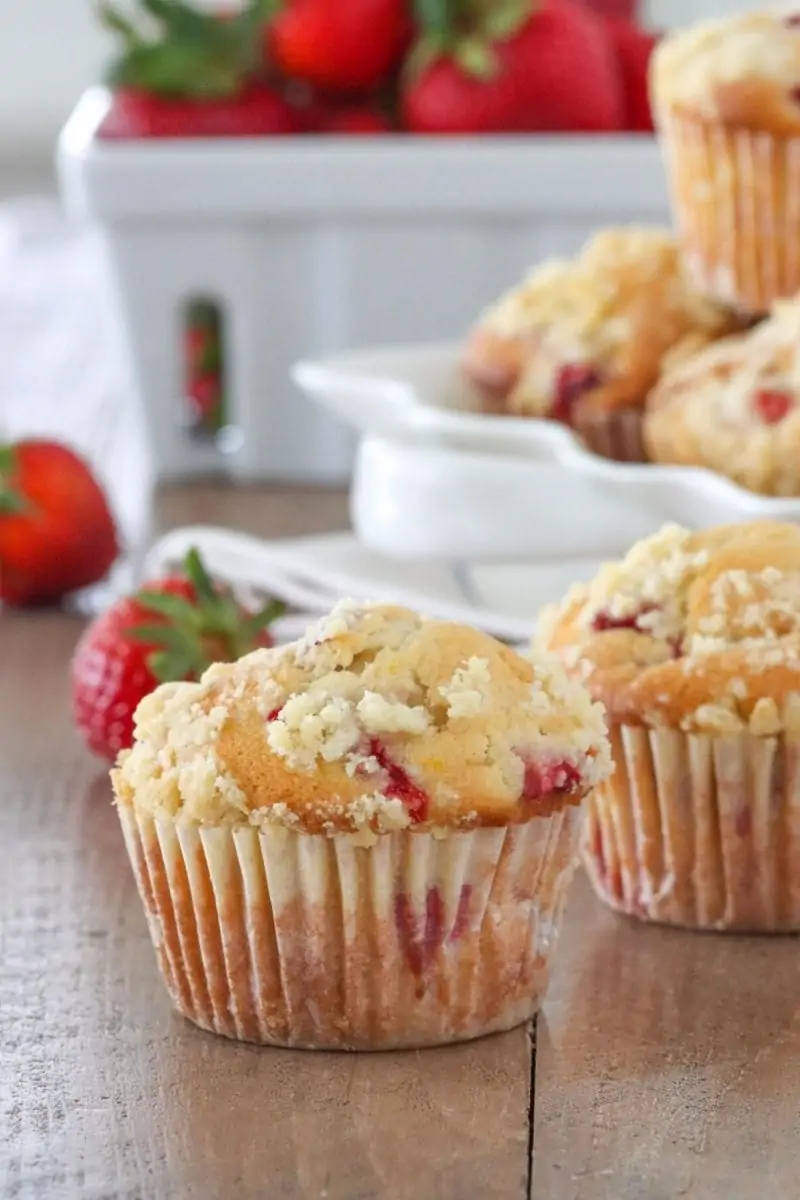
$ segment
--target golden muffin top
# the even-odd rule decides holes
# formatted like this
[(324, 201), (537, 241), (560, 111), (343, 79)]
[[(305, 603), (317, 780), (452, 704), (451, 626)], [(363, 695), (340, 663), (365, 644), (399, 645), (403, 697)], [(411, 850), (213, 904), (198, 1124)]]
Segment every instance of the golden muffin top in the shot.
[(546, 609), (538, 626), (536, 646), (558, 654), (569, 667), (584, 678), (593, 696), (604, 702), (612, 722), (670, 727), (719, 734), (749, 731), (757, 735), (772, 735), (785, 729), (800, 733), (800, 527), (777, 522), (759, 521), (695, 532), (673, 525), (636, 544), (621, 562), (606, 565), (591, 583), (574, 587), (561, 604)]
[(343, 602), (298, 641), (212, 667), (199, 683), (165, 684), (142, 702), (137, 712), (134, 747), (121, 755), (113, 777), (117, 801), (145, 814), (208, 823), (276, 823), (310, 833), (362, 833), (369, 837), (396, 829), (466, 828), (520, 822), (580, 800), (611, 769), (602, 709), (554, 660), (529, 661), (488, 636), (468, 627), (425, 619), (404, 608)]
[(733, 126), (782, 133), (796, 133), (800, 128), (800, 3), (701, 23), (666, 36), (655, 49), (651, 65), (651, 86), (657, 119), (674, 109)]

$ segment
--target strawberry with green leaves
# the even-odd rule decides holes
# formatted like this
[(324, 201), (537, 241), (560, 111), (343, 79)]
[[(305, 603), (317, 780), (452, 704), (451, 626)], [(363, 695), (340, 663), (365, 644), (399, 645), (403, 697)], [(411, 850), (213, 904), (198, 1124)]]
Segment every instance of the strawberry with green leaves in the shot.
[(117, 530), (104, 492), (87, 463), (70, 448), (52, 441), (33, 439), (0, 445), (0, 603), (20, 607), (55, 603), (70, 593), (104, 579), (119, 554)]
[(99, 130), (101, 138), (245, 137), (295, 133), (299, 127), (293, 111), (278, 92), (264, 83), (260, 75), (263, 24), (273, 9), (274, 0), (250, 0), (239, 13), (222, 16), (198, 10), (184, 0), (141, 0), (141, 8), (156, 32), (145, 31), (105, 0), (99, 9), (105, 26), (121, 40), (122, 49), (106, 76), (112, 92), (111, 107)]
[(454, 135), (544, 132), (612, 132), (622, 125), (622, 98), (620, 81), (609, 36), (602, 20), (586, 8), (566, 0), (417, 0), (418, 21), (422, 37), (408, 65), (402, 96), (403, 124), (413, 133)]
[(213, 584), (196, 550), (189, 551), (182, 572), (152, 582), (135, 595), (119, 600), (86, 629), (75, 651), (71, 667), (72, 706), (76, 725), (88, 747), (96, 754), (109, 760), (133, 743), (133, 716), (140, 701), (161, 683), (176, 680), (197, 680), (214, 661), (233, 661), (258, 648), (274, 644), (269, 628), (285, 607), (273, 599), (257, 612), (248, 611), (236, 599), (229, 589)]

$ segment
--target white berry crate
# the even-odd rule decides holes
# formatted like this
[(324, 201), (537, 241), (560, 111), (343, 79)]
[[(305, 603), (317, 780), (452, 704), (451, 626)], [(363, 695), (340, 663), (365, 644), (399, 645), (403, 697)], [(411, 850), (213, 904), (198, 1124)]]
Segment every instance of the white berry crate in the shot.
[[(299, 393), (289, 378), (296, 359), (329, 355), (348, 348), (459, 338), (487, 304), (543, 258), (575, 251), (593, 229), (607, 224), (668, 222), (667, 185), (656, 140), (645, 136), (422, 139), (402, 136), (379, 138), (301, 138), (110, 143), (97, 138), (97, 129), (110, 101), (102, 88), (84, 94), (59, 138), (58, 162), (62, 196), (69, 214), (100, 229), (109, 256), (110, 274), (124, 321), (136, 388), (147, 415), (158, 476), (163, 480), (221, 472), (236, 480), (343, 482), (352, 472), (354, 435)], [(182, 422), (182, 317), (187, 300), (214, 297), (224, 314), (229, 430), (214, 443), (198, 441)]]

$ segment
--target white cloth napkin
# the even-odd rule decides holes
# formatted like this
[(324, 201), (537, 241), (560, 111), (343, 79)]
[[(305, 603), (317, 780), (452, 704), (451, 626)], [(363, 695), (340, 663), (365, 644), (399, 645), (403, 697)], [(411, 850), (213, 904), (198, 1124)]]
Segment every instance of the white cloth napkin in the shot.
[(367, 549), (350, 532), (318, 537), (267, 541), (225, 529), (202, 526), (178, 529), (162, 538), (150, 551), (144, 568), (153, 575), (180, 562), (189, 548), (196, 545), (213, 575), (229, 583), (245, 599), (252, 600), (270, 593), (297, 609), (278, 626), (279, 637), (294, 637), (313, 616), (328, 610), (337, 599), (346, 596), (363, 600), (386, 600), (405, 605), (441, 619), (465, 622), (511, 642), (527, 642), (533, 632), (536, 612), (545, 604), (560, 598), (571, 584), (592, 578), (600, 564), (598, 560), (563, 561), (558, 563), (499, 565), (440, 564), (390, 559)]

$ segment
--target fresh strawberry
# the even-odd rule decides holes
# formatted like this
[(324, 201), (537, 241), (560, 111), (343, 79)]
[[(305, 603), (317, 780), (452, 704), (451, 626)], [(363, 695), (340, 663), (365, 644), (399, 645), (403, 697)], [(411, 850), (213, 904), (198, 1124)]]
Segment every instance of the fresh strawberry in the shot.
[(407, 0), (287, 0), (268, 28), (267, 52), (271, 61), (288, 77), (336, 92), (368, 91), (386, 82), (401, 60), (410, 42), (412, 28)]
[(292, 106), (304, 132), (314, 135), (324, 134), (343, 135), (378, 135), (393, 132), (394, 126), (388, 114), (390, 105), (386, 97), (362, 98), (356, 103), (349, 103), (336, 94), (312, 88), (305, 84), (293, 82), (286, 87), (287, 99)]
[(114, 93), (111, 107), (100, 128), (100, 136), (106, 139), (159, 138), (252, 137), (298, 133), (302, 130), (295, 114), (278, 93), (261, 84), (251, 84), (230, 97), (203, 101), (195, 99), (161, 96), (142, 90), (120, 89)]
[(219, 375), (222, 368), (222, 322), (220, 310), (215, 303), (202, 300), (197, 300), (190, 303), (186, 314), (184, 330), (184, 351), (186, 368), (192, 374)]
[(319, 121), (318, 132), (336, 135), (358, 135), (367, 136), (380, 135), (392, 132), (392, 126), (386, 117), (377, 110), (364, 107), (348, 107), (321, 113)]
[(636, 21), (640, 4), (635, 0), (581, 0), (581, 2), (596, 13), (605, 17), (622, 18), (630, 22)]
[(140, 701), (160, 683), (172, 680), (197, 680), (214, 661), (233, 661), (257, 648), (273, 644), (268, 625), (283, 612), (283, 604), (272, 600), (258, 613), (250, 613), (239, 604), (228, 589), (213, 585), (195, 549), (188, 553), (182, 574), (156, 580), (136, 595), (118, 601), (87, 628), (77, 646), (71, 666), (72, 704), (75, 722), (89, 748), (99, 756), (111, 759), (133, 743), (133, 715)]
[(622, 125), (622, 94), (613, 52), (603, 21), (588, 10), (567, 0), (497, 0), (466, 20), (463, 0), (439, 0), (434, 4), (421, 0), (420, 7), (429, 16), (421, 42), (413, 56), (401, 100), (405, 127), (420, 134), (446, 134), (614, 131)]
[(212, 375), (200, 375), (189, 379), (187, 386), (187, 398), (189, 402), (191, 417), (194, 423), (200, 423), (219, 427), (220, 422), (222, 397), (221, 382), (218, 376)]
[(119, 554), (116, 528), (106, 497), (86, 463), (67, 447), (50, 441), (29, 440), (0, 446), (0, 601), (16, 606), (54, 603), (69, 593), (101, 580), (107, 573)]
[(616, 55), (623, 89), (625, 113), (625, 129), (636, 132), (653, 132), (654, 128), (649, 91), (649, 70), (651, 55), (659, 40), (659, 35), (651, 33), (622, 18), (608, 18), (606, 24)]
[(239, 14), (221, 16), (202, 12), (181, 0), (141, 0), (148, 18), (156, 23), (156, 33), (147, 36), (107, 2), (100, 8), (105, 24), (122, 39), (123, 50), (107, 74), (113, 101), (98, 133), (105, 138), (249, 137), (299, 132), (296, 116), (279, 93), (259, 79), (261, 28), (274, 0), (251, 0)]

